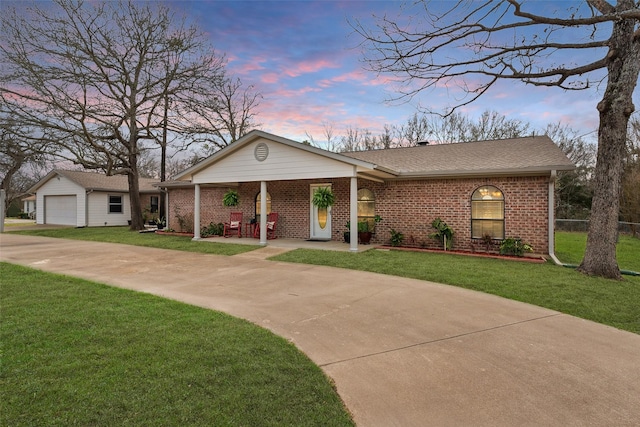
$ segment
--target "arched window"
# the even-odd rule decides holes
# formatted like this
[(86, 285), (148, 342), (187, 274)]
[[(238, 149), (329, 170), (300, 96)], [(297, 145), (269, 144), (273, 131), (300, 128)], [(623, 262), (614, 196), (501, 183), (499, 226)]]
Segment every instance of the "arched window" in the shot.
[(367, 189), (359, 189), (357, 195), (357, 208), (358, 222), (364, 221), (368, 221), (371, 228), (375, 227), (375, 195), (371, 190)]
[(505, 235), (504, 218), (504, 197), (502, 191), (495, 187), (490, 185), (486, 185), (478, 188), (473, 192), (471, 200), (471, 230), (472, 238), (482, 238), (489, 236), (494, 239), (504, 239)]
[[(261, 221), (260, 220), (261, 210), (261, 194), (262, 193), (258, 192), (255, 198), (255, 217), (257, 222)], [(271, 197), (269, 193), (267, 192), (266, 194), (267, 210), (266, 214), (268, 215), (271, 211)]]

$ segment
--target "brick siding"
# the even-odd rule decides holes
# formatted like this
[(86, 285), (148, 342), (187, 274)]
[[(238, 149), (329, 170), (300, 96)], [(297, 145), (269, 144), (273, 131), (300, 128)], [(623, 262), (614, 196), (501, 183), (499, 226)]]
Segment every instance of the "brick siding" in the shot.
[[(548, 249), (548, 177), (515, 177), (389, 181), (383, 184), (359, 178), (358, 188), (367, 188), (376, 195), (376, 214), (383, 218), (376, 228), (372, 243), (377, 244), (389, 243), (391, 228), (405, 235), (404, 245), (431, 248), (439, 247), (438, 242), (428, 236), (434, 231), (430, 224), (438, 216), (454, 229), (454, 249), (471, 250), (474, 242), (471, 238), (471, 194), (481, 185), (492, 185), (503, 191), (505, 202), (505, 237), (520, 237), (523, 241), (532, 245), (535, 253), (544, 254)], [(349, 179), (325, 179), (267, 182), (267, 191), (271, 194), (272, 212), (279, 212), (279, 218), (276, 233), (279, 237), (308, 239), (310, 231), (310, 183), (331, 183), (336, 200), (332, 210), (332, 240), (342, 240), (349, 216)], [(255, 198), (260, 189), (260, 182), (240, 183), (238, 189), (240, 205), (231, 209), (222, 205), (222, 197), (228, 188), (215, 188), (201, 187), (201, 226), (228, 220), (231, 211), (243, 211), (245, 223), (255, 216)], [(169, 227), (180, 230), (176, 213), (185, 218), (193, 218), (194, 193), (192, 189), (169, 189)]]

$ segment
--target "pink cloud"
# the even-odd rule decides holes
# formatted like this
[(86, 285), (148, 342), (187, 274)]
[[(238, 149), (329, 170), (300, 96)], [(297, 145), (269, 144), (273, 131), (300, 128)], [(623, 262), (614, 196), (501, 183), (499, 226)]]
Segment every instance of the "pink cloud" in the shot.
[(273, 72), (269, 73), (265, 73), (260, 75), (260, 81), (267, 84), (274, 84), (278, 82), (279, 80), (280, 74)]
[(339, 68), (341, 64), (338, 64), (329, 60), (320, 58), (320, 59), (310, 60), (295, 64), (295, 66), (291, 67), (287, 67), (284, 71), (285, 74), (291, 77), (297, 77), (301, 75), (319, 72), (323, 70), (328, 69)]

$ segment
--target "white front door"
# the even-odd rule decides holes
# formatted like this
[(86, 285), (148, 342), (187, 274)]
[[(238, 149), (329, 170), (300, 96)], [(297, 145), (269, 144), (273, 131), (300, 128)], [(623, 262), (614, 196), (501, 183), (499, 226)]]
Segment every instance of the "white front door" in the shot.
[(319, 208), (313, 205), (311, 201), (314, 193), (316, 189), (325, 187), (331, 189), (331, 184), (310, 184), (310, 204), (311, 218), (310, 239), (331, 240), (331, 207), (325, 208)]

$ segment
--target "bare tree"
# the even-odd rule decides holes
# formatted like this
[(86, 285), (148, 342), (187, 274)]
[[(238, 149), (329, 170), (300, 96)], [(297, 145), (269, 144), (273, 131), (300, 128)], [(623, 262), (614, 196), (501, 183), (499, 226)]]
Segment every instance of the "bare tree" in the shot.
[[(594, 192), (586, 252), (579, 270), (587, 274), (619, 279), (620, 273), (616, 258), (616, 242), (622, 173), (628, 121), (635, 108), (632, 99), (640, 70), (640, 5), (634, 0), (618, 0), (615, 5), (606, 0), (587, 0), (579, 7), (553, 11), (549, 17), (534, 13), (535, 2), (526, 3), (516, 0), (488, 0), (481, 2), (460, 1), (440, 12), (426, 2), (421, 2), (420, 24), (416, 29), (412, 22), (395, 22), (386, 18), (380, 20), (376, 29), (370, 30), (357, 24), (353, 27), (364, 39), (366, 63), (371, 70), (397, 76), (406, 84), (400, 95), (410, 97), (439, 85), (445, 85), (453, 90), (456, 84), (462, 94), (453, 108), (473, 102), (502, 80), (518, 80), (527, 84), (571, 90), (584, 90), (606, 81), (606, 87), (602, 100), (597, 106), (600, 117), (597, 162), (594, 177)], [(579, 57), (583, 63), (567, 60), (584, 51)]]
[(338, 138), (335, 137), (334, 125), (329, 122), (326, 121), (322, 122), (323, 132), (323, 137), (326, 141), (326, 143), (321, 143), (316, 141), (312, 134), (305, 131), (308, 141), (310, 145), (318, 148), (322, 148), (332, 152), (337, 152), (340, 150)]
[(474, 141), (493, 140), (506, 139), (526, 136), (529, 132), (529, 124), (517, 119), (510, 119), (503, 115), (495, 111), (486, 110), (481, 115), (476, 123), (471, 123), (469, 134), (464, 142)]
[(414, 113), (414, 115), (409, 118), (405, 124), (396, 128), (397, 140), (397, 145), (403, 147), (417, 146), (418, 143), (426, 141), (430, 133), (428, 120), (425, 115), (418, 115), (418, 113)]
[(59, 146), (58, 154), (88, 169), (104, 169), (109, 174), (126, 174), (128, 178), (133, 229), (143, 228), (138, 178), (138, 160), (141, 142), (155, 140), (155, 134), (162, 126), (163, 107), (167, 98), (192, 89), (199, 80), (216, 73), (222, 65), (197, 29), (176, 21), (167, 8), (153, 3), (139, 3), (132, 1), (86, 3), (82, 0), (54, 0), (54, 6), (36, 3), (28, 9), (20, 5), (12, 10), (3, 10), (0, 53), (8, 78), (2, 82), (0, 89), (3, 105), (22, 122), (39, 129)]
[(190, 93), (188, 98), (181, 98), (181, 110), (183, 114), (191, 119), (192, 125), (185, 129), (186, 133), (197, 142), (203, 145), (205, 156), (212, 154), (234, 142), (252, 130), (257, 128), (261, 125), (255, 122), (256, 109), (260, 104), (262, 96), (252, 85), (244, 88), (240, 79), (233, 79), (226, 77), (215, 76), (202, 82), (194, 93)]
[(46, 139), (40, 139), (36, 137), (31, 129), (20, 125), (5, 115), (0, 115), (0, 188), (5, 190), (6, 194), (5, 205), (0, 207), (6, 213), (11, 203), (26, 192), (29, 188), (35, 184), (40, 176), (32, 172), (36, 171), (48, 161), (50, 145)]

